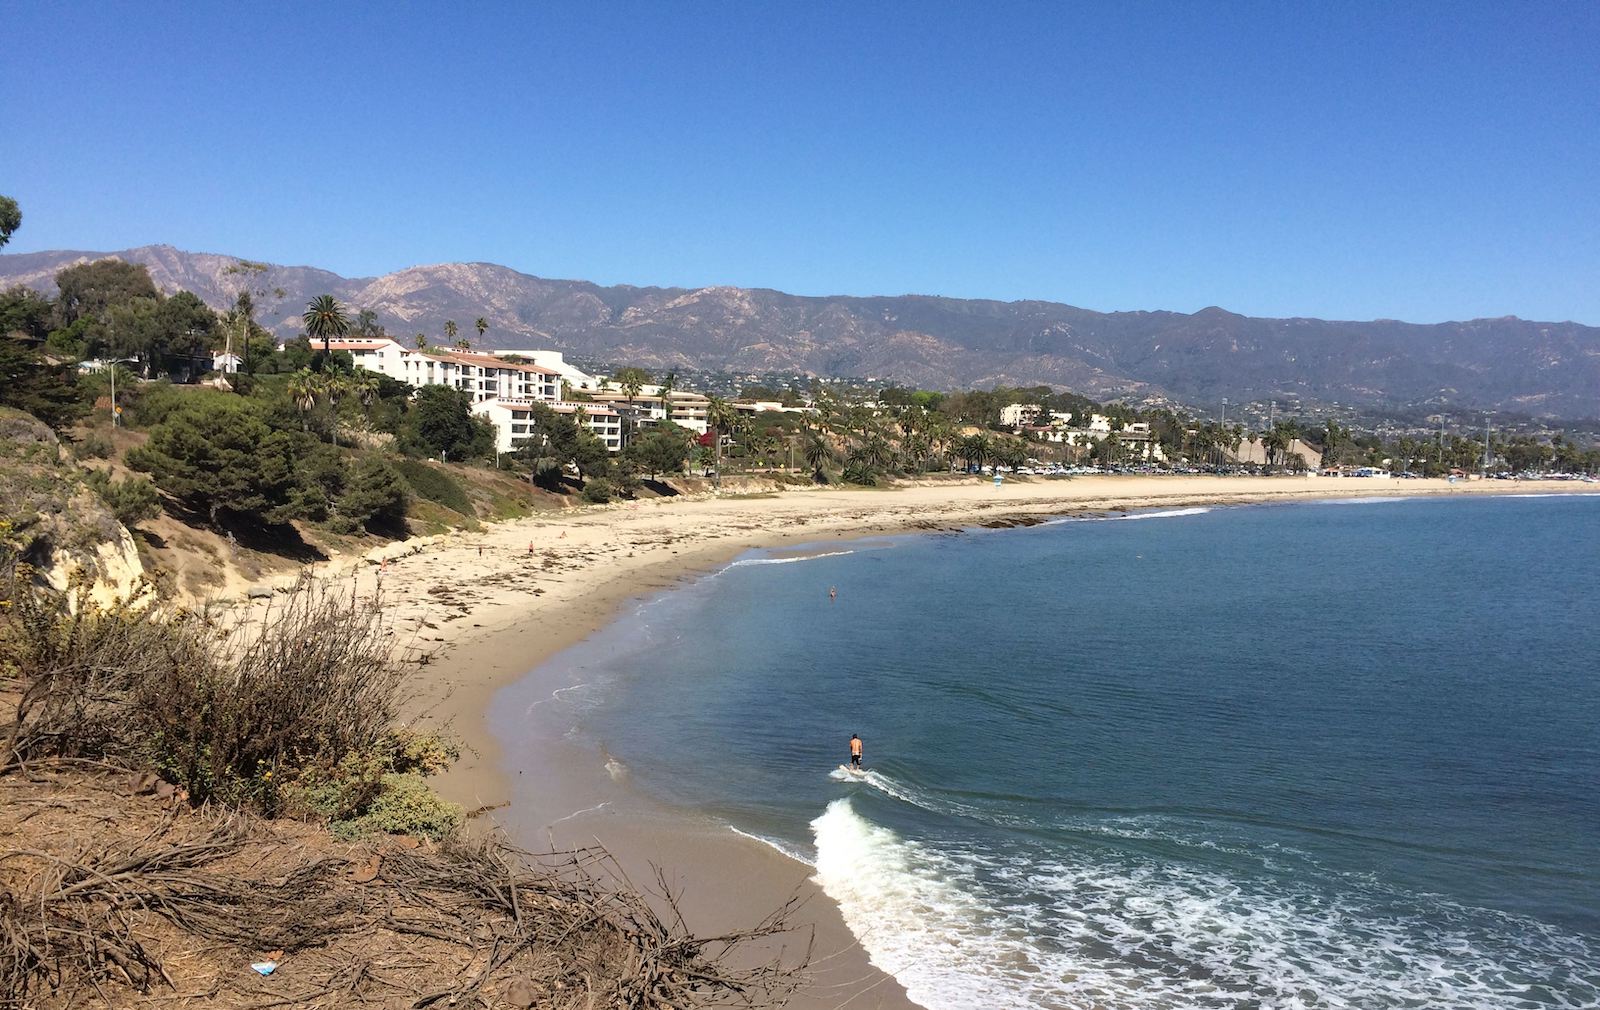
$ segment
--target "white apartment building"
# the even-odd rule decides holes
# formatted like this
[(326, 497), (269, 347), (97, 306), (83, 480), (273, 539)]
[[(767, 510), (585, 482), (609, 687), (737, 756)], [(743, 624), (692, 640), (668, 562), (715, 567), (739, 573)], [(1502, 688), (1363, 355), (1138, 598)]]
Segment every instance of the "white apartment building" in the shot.
[(673, 390), (668, 398), (663, 398), (660, 386), (644, 385), (630, 405), (629, 398), (612, 384), (607, 388), (597, 389), (588, 394), (592, 401), (622, 413), (631, 413), (641, 427), (654, 427), (667, 419), (666, 400), (671, 399), (671, 422), (698, 434), (704, 434), (708, 429), (709, 398), (703, 394), (681, 390)]
[[(508, 400), (492, 399), (473, 405), (473, 412), (488, 419), (496, 431), (496, 447), (498, 452), (510, 452), (531, 436), (534, 430), (533, 411), (535, 400)], [(602, 405), (587, 403), (552, 402), (544, 404), (556, 412), (572, 416), (581, 412), (585, 426), (603, 441), (609, 451), (616, 452), (621, 450), (621, 415)]]
[(525, 350), (498, 350), (487, 352), (501, 358), (520, 358), (539, 366), (556, 372), (567, 381), (572, 390), (589, 391), (600, 388), (602, 380), (566, 362), (562, 352), (543, 350)]
[[(500, 355), (444, 349), (417, 350), (405, 348), (391, 338), (360, 338), (329, 341), (329, 350), (350, 352), (354, 365), (415, 386), (442, 385), (469, 393), (473, 402), (473, 412), (488, 419), (496, 428), (496, 442), (501, 452), (507, 451), (531, 432), (531, 402), (543, 402), (561, 413), (573, 414), (584, 408), (584, 424), (613, 451), (621, 450), (621, 418), (617, 411), (604, 404), (576, 404), (561, 402), (563, 373), (552, 366), (503, 359)], [(560, 355), (553, 352), (531, 352), (560, 360)]]
[(329, 350), (350, 352), (355, 365), (413, 385), (443, 385), (469, 392), (476, 403), (495, 398), (559, 400), (561, 373), (545, 367), (502, 360), (495, 355), (444, 349), (415, 350), (405, 348), (391, 338), (331, 340)]
[(1000, 411), (1000, 421), (1001, 425), (1014, 428), (1030, 424), (1043, 413), (1043, 408), (1037, 404), (1014, 403), (1003, 406)]

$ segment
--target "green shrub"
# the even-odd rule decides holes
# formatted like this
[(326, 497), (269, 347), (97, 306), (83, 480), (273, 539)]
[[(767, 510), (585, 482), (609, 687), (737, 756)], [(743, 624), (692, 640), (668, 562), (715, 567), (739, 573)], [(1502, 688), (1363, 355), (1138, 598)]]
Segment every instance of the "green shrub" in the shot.
[(119, 522), (130, 528), (143, 520), (153, 518), (161, 513), (160, 497), (151, 480), (144, 478), (132, 478), (114, 482), (108, 473), (96, 469), (85, 472), (85, 482), (111, 510)]
[(76, 444), (74, 448), (74, 454), (80, 459), (102, 459), (110, 457), (115, 450), (109, 437), (97, 432), (88, 435)]
[(465, 491), (459, 483), (445, 471), (419, 460), (398, 459), (391, 463), (418, 497), (437, 503), (467, 516), (472, 516), (474, 511)]
[(420, 775), (413, 773), (391, 773), (383, 776), (380, 791), (364, 813), (357, 817), (335, 821), (329, 826), (337, 837), (352, 839), (375, 833), (402, 834), (439, 839), (454, 833), (465, 821), (464, 812), (459, 805), (445, 801), (432, 791)]
[(408, 493), (405, 480), (394, 468), (380, 458), (370, 456), (355, 467), (342, 492), (335, 501), (334, 515), (330, 523), (338, 532), (353, 532), (359, 528), (396, 524), (404, 518)]
[(595, 504), (602, 504), (610, 502), (615, 495), (616, 491), (611, 481), (603, 477), (596, 477), (586, 481), (581, 495), (585, 501)]
[[(182, 661), (145, 663), (125, 689), (128, 725), (126, 738), (163, 777), (186, 788), (195, 803), (211, 800), (272, 815), (281, 812), (282, 789), (303, 779), (308, 790), (331, 782), (346, 790), (364, 775), (372, 779), (392, 765), (392, 726), (404, 673), (393, 660), (382, 617), (354, 596), (309, 584), (293, 593), (231, 650), (207, 645), (208, 625), (198, 616), (164, 624), (167, 633), (181, 640), (199, 639)], [(344, 769), (319, 776), (307, 769)]]
[(175, 387), (166, 379), (154, 382), (124, 385), (119, 380), (118, 389), (119, 405), (123, 407), (127, 423), (134, 427), (147, 428), (167, 420), (172, 414), (202, 398), (232, 396), (218, 391)]

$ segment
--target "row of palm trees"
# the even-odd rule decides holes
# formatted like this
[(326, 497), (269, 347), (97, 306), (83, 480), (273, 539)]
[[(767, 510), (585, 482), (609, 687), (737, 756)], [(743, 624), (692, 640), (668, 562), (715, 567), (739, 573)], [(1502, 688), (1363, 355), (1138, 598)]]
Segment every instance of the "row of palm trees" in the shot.
[[(443, 346), (450, 347), (460, 351), (471, 351), (472, 344), (469, 338), (459, 334), (458, 324), (453, 320), (446, 320), (444, 325), (445, 339)], [(431, 345), (425, 333), (419, 331), (414, 336), (414, 345), (418, 351), (427, 350)], [(476, 319), (474, 326), (481, 342), (489, 326), (486, 318), (481, 316)]]
[[(343, 306), (331, 295), (325, 294), (312, 298), (302, 316), (305, 331), (310, 340), (321, 340), (325, 357), (329, 350), (331, 340), (349, 334), (351, 324)], [(462, 351), (469, 351), (472, 345), (468, 337), (459, 335), (459, 327), (455, 320), (446, 320), (444, 326), (446, 345)], [(489, 328), (489, 323), (485, 317), (479, 315), (474, 324), (480, 343)], [(426, 334), (418, 332), (413, 339), (418, 350), (426, 350), (429, 344)]]

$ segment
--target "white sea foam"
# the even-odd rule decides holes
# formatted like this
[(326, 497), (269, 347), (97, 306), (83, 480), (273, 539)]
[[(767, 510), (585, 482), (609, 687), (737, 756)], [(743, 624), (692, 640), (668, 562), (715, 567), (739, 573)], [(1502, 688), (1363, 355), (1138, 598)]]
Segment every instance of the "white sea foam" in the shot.
[(589, 683), (585, 682), (556, 689), (551, 692), (548, 697), (538, 699), (528, 705), (525, 710), (525, 714), (531, 714), (533, 710), (552, 701), (561, 701), (566, 693), (572, 692), (591, 687)]
[(857, 552), (853, 550), (844, 550), (773, 558), (752, 558), (737, 560), (726, 566), (723, 571), (734, 568), (750, 566), (780, 565), (821, 559), (826, 558), (847, 556)]
[(934, 1010), (993, 1008), (1166, 1008), (1435, 1007), (1469, 1010), (1530, 1006), (1593, 1007), (1600, 999), (1600, 952), (1593, 940), (1515, 918), (1352, 885), (1335, 892), (1270, 876), (1244, 880), (1168, 859), (1071, 853), (1042, 858), (1034, 849), (913, 842), (858, 815), (848, 799), (839, 799), (811, 824), (817, 844), (816, 879), (839, 907), (875, 964), (901, 979), (912, 999)]
[(730, 825), (729, 829), (735, 834), (762, 844), (789, 858), (806, 865), (815, 866), (814, 861), (802, 852), (780, 840), (763, 835), (745, 831), (739, 828)]
[(1043, 526), (1082, 522), (1104, 522), (1183, 517), (1204, 514), (1212, 511), (1211, 507), (1196, 506), (1173, 509), (1138, 512), (1112, 516), (1062, 516), (1037, 524)]
[(547, 827), (552, 828), (567, 821), (577, 818), (585, 814), (598, 812), (604, 809), (610, 805), (609, 801), (604, 801), (596, 805), (580, 809), (572, 812), (551, 822)]
[(1152, 841), (1249, 857), (1270, 865), (1273, 853), (1297, 851), (1274, 845), (1235, 846), (1211, 836), (1215, 827), (1195, 831), (1181, 819), (1155, 814), (1147, 814), (1107, 817), (1102, 813), (1061, 813), (1038, 817), (1000, 807), (963, 801), (896, 780), (873, 769), (854, 774), (842, 766), (829, 772), (829, 779), (867, 786), (895, 799), (929, 812), (949, 817), (968, 819), (1003, 828), (1029, 831), (1044, 830), (1135, 841)]
[(896, 799), (930, 812), (956, 817), (983, 816), (978, 808), (942, 799), (928, 791), (895, 780), (873, 769), (867, 769), (861, 772), (852, 772), (842, 766), (829, 772), (829, 778), (836, 781), (866, 785)]

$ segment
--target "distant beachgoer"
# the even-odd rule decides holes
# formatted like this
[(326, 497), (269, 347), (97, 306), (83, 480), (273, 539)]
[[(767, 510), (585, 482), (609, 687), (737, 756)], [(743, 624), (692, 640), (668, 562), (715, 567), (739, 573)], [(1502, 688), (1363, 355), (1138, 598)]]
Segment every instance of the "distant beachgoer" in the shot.
[(862, 768), (862, 741), (856, 734), (852, 734), (850, 741), (850, 768), (858, 770)]
[(535, 550), (534, 544), (531, 540), (528, 545), (528, 553), (530, 556), (534, 554)]
[(830, 601), (836, 601), (837, 595), (837, 591), (835, 587), (830, 586), (828, 594), (830, 598)]
[(483, 554), (483, 547), (480, 543), (477, 548), (477, 553), (480, 558)]

